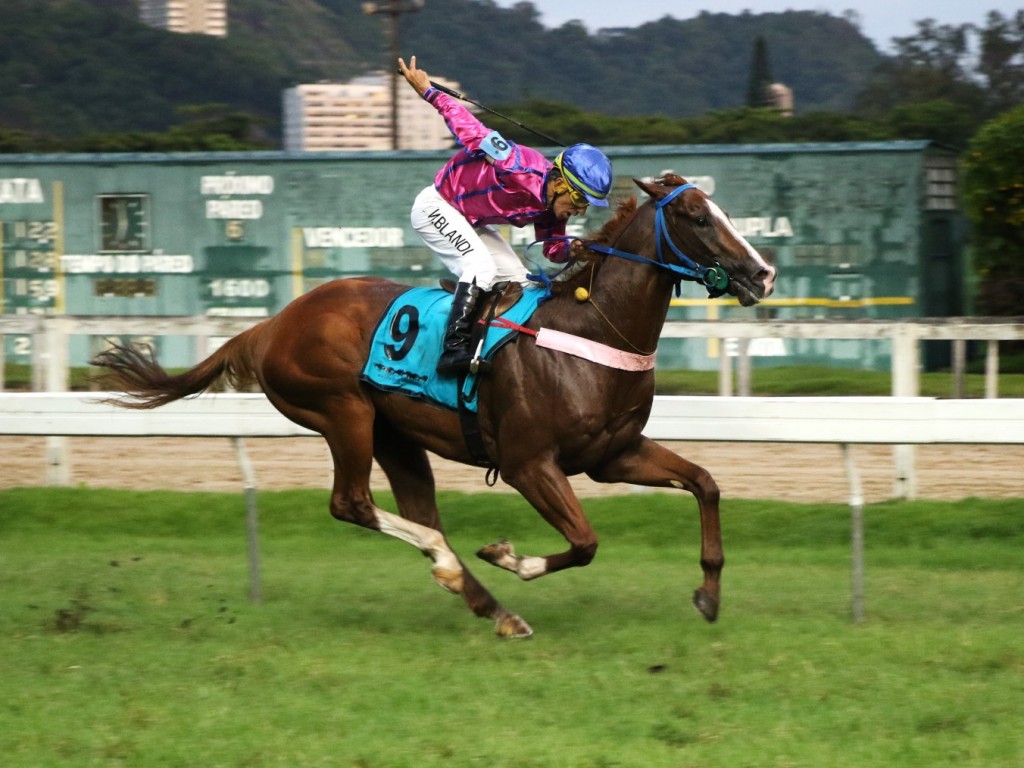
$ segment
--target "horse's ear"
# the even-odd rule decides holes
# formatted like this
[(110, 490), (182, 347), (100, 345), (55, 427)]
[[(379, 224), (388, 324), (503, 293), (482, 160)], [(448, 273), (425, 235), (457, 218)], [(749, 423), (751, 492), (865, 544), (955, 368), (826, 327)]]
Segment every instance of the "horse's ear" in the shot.
[(660, 199), (666, 195), (668, 191), (666, 188), (659, 184), (634, 178), (633, 181), (643, 191), (653, 198)]
[(660, 200), (680, 186), (687, 183), (685, 179), (675, 174), (667, 174), (663, 177), (647, 181), (633, 178), (633, 180), (636, 185), (650, 196), (656, 200)]

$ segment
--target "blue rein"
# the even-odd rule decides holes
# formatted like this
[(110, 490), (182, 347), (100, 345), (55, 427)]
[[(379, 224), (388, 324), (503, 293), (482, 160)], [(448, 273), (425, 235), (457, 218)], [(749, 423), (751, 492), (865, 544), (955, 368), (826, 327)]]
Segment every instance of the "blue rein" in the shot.
[[(587, 244), (588, 248), (597, 252), (637, 262), (650, 264), (669, 271), (676, 275), (675, 294), (679, 297), (681, 289), (680, 283), (684, 279), (694, 280), (701, 283), (707, 290), (710, 298), (716, 298), (725, 294), (729, 283), (729, 277), (723, 268), (717, 263), (710, 268), (698, 264), (684, 253), (671, 239), (665, 221), (664, 208), (683, 192), (696, 186), (688, 183), (678, 187), (656, 203), (655, 230), (657, 261), (646, 257), (598, 244)], [(663, 254), (662, 241), (666, 241), (681, 264), (671, 264), (666, 261)]]

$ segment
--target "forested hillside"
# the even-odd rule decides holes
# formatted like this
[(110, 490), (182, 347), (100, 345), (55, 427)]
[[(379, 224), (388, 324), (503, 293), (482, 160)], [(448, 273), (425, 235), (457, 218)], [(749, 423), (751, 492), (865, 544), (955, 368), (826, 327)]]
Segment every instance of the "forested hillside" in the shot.
[[(794, 88), (798, 111), (848, 110), (883, 58), (870, 42), (847, 20), (815, 12), (728, 15), (705, 12), (693, 20), (678, 21), (667, 18), (637, 27), (590, 35), (582, 25), (570, 23), (553, 30), (544, 30), (531, 3), (522, 3), (507, 12), (468, 0), (431, 0), (424, 11), (407, 19), (408, 51), (418, 53), (426, 66), (459, 81), (479, 99), (509, 103), (534, 98), (566, 102), (585, 109), (614, 115), (661, 114), (673, 117), (693, 116), (711, 109), (743, 107), (755, 38), (765, 38), (775, 78)], [(493, 40), (497, 45), (480, 45), (480, 40)], [(460, 18), (459, 25), (451, 25), (450, 18)]]
[[(325, 79), (344, 80), (388, 64), (387, 17), (364, 15), (354, 0), (229, 0), (229, 38), (223, 40), (197, 35), (178, 35), (151, 29), (136, 21), (136, 0), (4, 0), (0, 30), (0, 129), (67, 137), (95, 133), (163, 130), (181, 121), (180, 106), (218, 103), (258, 119), (270, 140), (279, 134), (281, 89), (293, 83)], [(512, 104), (532, 99), (561, 102), (610, 115), (660, 115), (682, 117), (743, 105), (754, 41), (759, 34), (767, 41), (775, 77), (794, 88), (798, 111), (848, 110), (883, 58), (848, 20), (814, 12), (730, 15), (706, 13), (691, 21), (662, 20), (633, 28), (592, 34), (575, 22), (553, 30), (543, 28), (534, 5), (526, 1), (506, 10), (487, 0), (430, 0), (422, 11), (401, 18), (403, 52), (416, 55), (428, 71), (460, 81), (464, 90), (485, 103)]]

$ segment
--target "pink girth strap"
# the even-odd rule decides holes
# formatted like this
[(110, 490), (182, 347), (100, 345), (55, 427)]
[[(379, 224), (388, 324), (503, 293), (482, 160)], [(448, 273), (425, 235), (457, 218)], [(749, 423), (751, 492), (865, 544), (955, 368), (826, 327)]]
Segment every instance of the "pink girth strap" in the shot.
[(643, 355), (627, 352), (577, 336), (541, 327), (535, 340), (538, 346), (570, 354), (604, 366), (627, 371), (646, 371), (655, 368), (655, 354)]
[(646, 371), (655, 368), (655, 353), (644, 355), (625, 352), (603, 344), (577, 336), (545, 328), (536, 331), (502, 317), (492, 320), (491, 325), (512, 330), (535, 337), (538, 346), (576, 356), (604, 366), (627, 371)]

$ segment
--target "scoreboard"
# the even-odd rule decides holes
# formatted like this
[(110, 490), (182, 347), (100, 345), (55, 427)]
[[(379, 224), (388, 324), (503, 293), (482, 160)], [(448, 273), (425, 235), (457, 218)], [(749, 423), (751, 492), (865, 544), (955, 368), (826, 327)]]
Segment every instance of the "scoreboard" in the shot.
[(43, 221), (19, 220), (0, 222), (2, 229), (2, 239), (0, 243), (4, 256), (3, 266), (4, 276), (4, 305), (7, 312), (52, 312), (57, 308), (58, 286), (58, 250), (56, 246), (57, 230), (56, 223), (52, 219)]
[[(106, 316), (154, 316), (267, 317), (313, 286), (338, 277), (376, 273), (408, 284), (432, 284), (448, 273), (410, 227), (411, 202), (449, 157), (449, 152), (405, 151), (389, 153), (197, 153), (65, 155), (0, 155), (0, 316), (29, 313)], [(924, 141), (868, 144), (608, 147), (616, 173), (613, 198), (637, 192), (631, 180), (673, 171), (689, 178), (728, 210), (740, 231), (780, 269), (775, 293), (753, 316), (786, 318), (939, 316), (963, 313), (963, 218), (956, 208), (956, 155)], [(670, 319), (752, 317), (729, 300), (710, 300), (694, 287), (673, 303)], [(881, 368), (887, 361), (875, 352), (848, 352), (841, 341), (825, 341), (786, 352), (808, 361), (837, 361)], [(661, 361), (698, 368), (715, 368), (714, 351), (673, 351), (667, 342)], [(160, 339), (162, 362), (175, 366), (195, 363), (189, 339)], [(29, 362), (30, 338), (6, 336), (3, 351), (8, 362)], [(580, 235), (601, 225), (609, 210), (594, 208), (569, 231)], [(71, 352), (73, 365), (83, 365), (102, 340), (76, 339)], [(533, 231), (506, 229), (503, 233), (521, 253), (533, 239)]]

